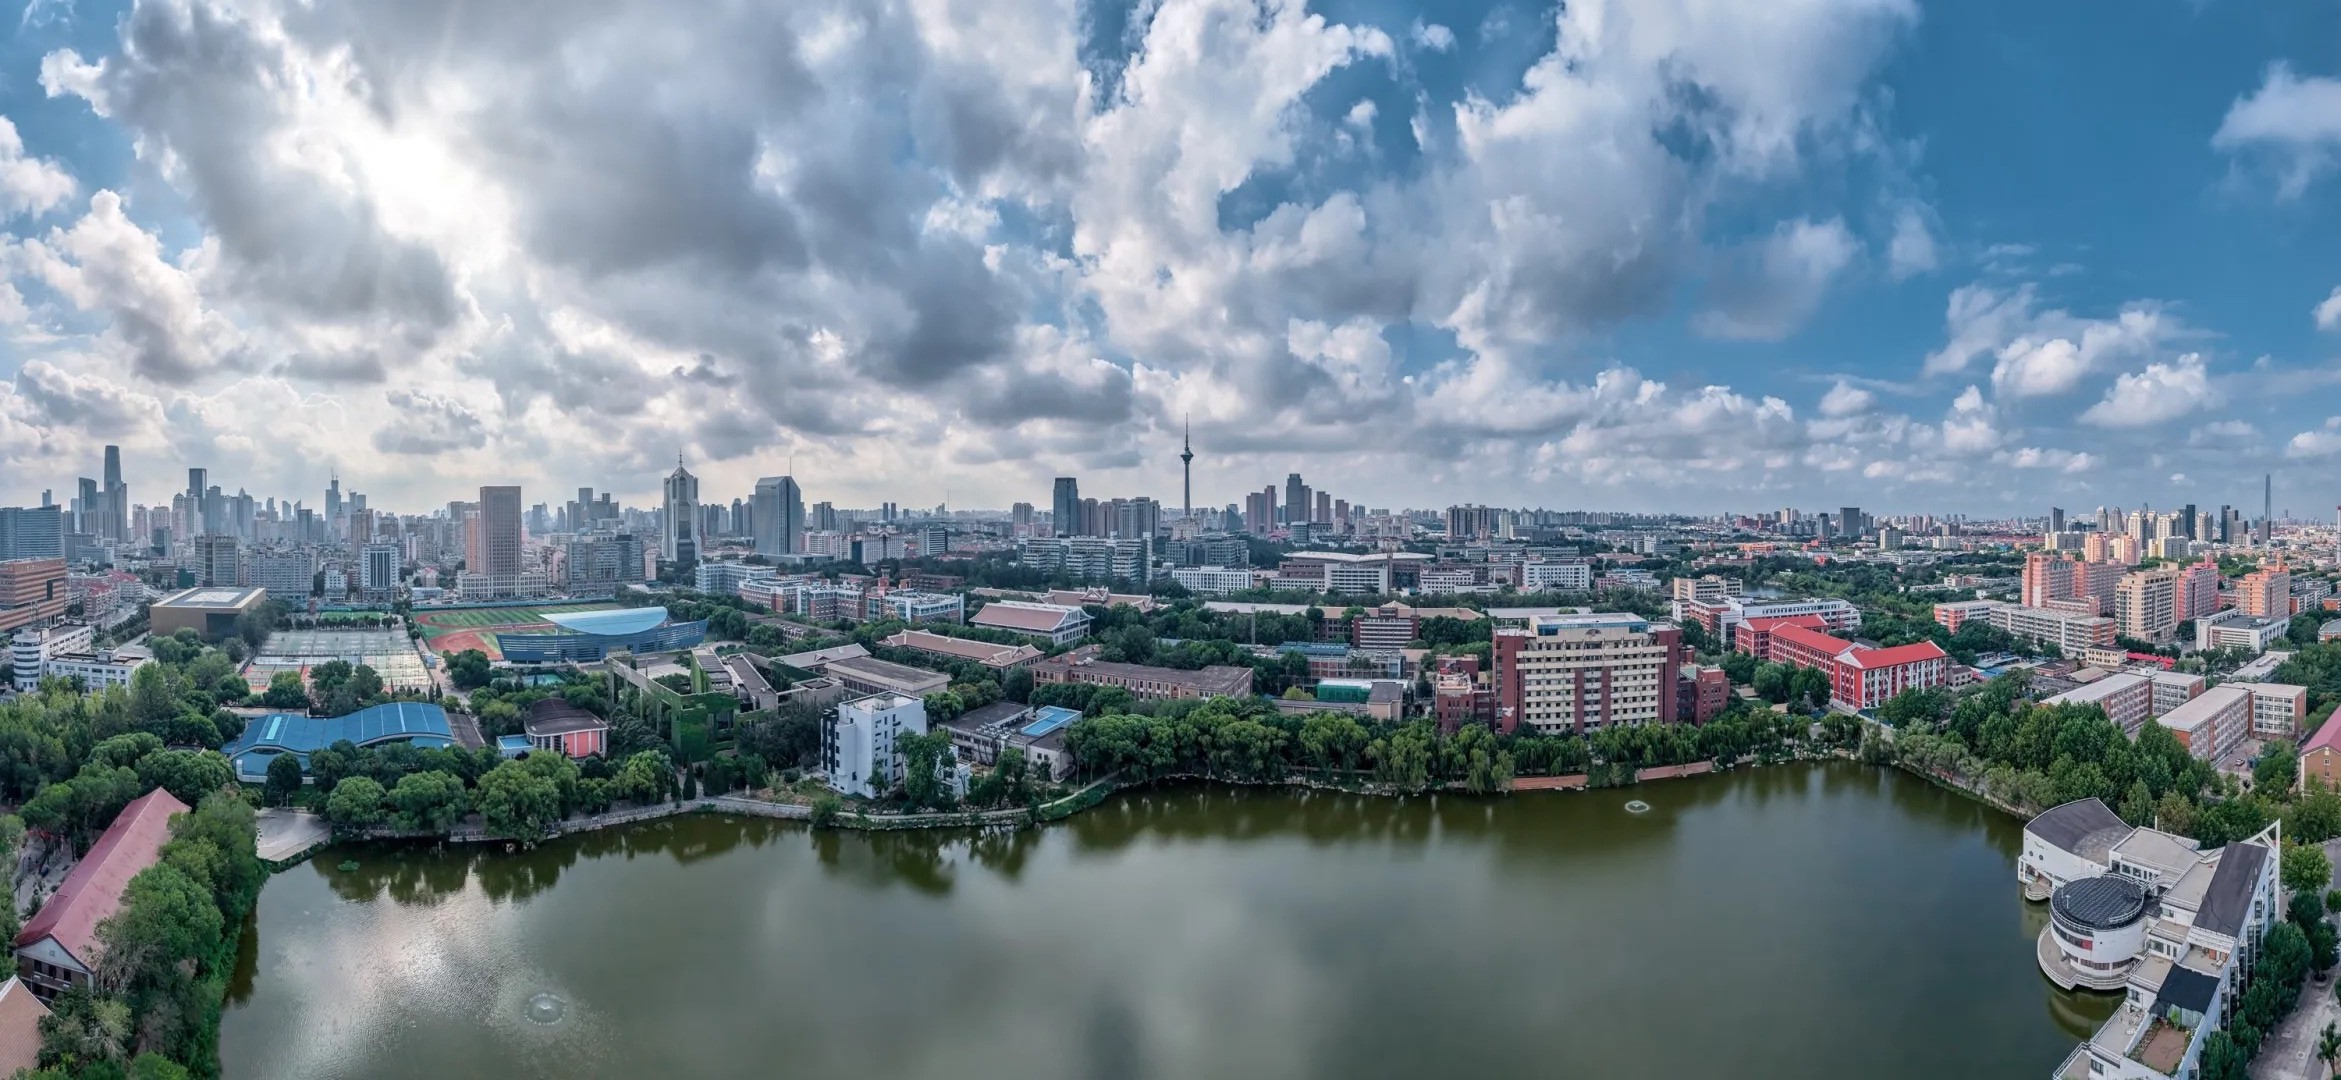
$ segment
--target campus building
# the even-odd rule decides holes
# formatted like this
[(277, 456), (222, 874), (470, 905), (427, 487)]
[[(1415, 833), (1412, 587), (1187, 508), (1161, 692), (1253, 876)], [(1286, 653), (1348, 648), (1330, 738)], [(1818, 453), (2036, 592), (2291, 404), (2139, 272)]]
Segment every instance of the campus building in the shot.
[[(906, 765), (895, 747), (900, 735), (925, 735), (930, 727), (924, 706), (920, 699), (899, 694), (879, 694), (842, 703), (823, 727), (820, 754), (829, 785), (840, 793), (868, 798), (881, 797), (903, 782)], [(943, 786), (955, 795), (965, 796), (969, 769), (954, 759), (941, 763)]]
[(1045, 654), (1031, 645), (1003, 645), (991, 642), (945, 636), (919, 630), (905, 630), (881, 641), (887, 646), (914, 650), (937, 658), (975, 662), (1001, 673), (1039, 661)]
[(1612, 725), (1672, 722), (1676, 715), (1677, 667), (1683, 658), (1679, 628), (1628, 614), (1531, 615), (1523, 628), (1497, 630), (1493, 639), (1493, 682), (1496, 692), (1497, 727), (1506, 734), (1527, 727), (1540, 734), (1581, 733)]
[(91, 982), (98, 964), (98, 926), (119, 909), (124, 888), (138, 872), (158, 862), (161, 847), (170, 839), (168, 820), (190, 808), (160, 787), (128, 803), (13, 940), (20, 978), (44, 1002)]
[(2285, 915), (2278, 871), (2279, 824), (2210, 852), (2189, 838), (2124, 823), (2098, 798), (2053, 807), (2026, 825), (2017, 874), (2028, 899), (2049, 901), (2049, 920), (2036, 940), (2036, 959), (2048, 978), (2060, 987), (2122, 994), (2114, 1013), (2050, 1074), (2057, 1080), (2169, 1080), (2195, 1076), (2205, 1038), (2221, 1026), (2266, 929)]
[(61, 617), (69, 605), (68, 578), (63, 558), (35, 558), (0, 561), (0, 633)]
[(1948, 682), (1950, 661), (1941, 648), (1930, 641), (1885, 648), (1874, 648), (1831, 636), (1820, 629), (1818, 617), (1809, 616), (1763, 619), (1741, 624), (1734, 638), (1734, 648), (1766, 661), (1822, 671), (1830, 680), (1832, 701), (1859, 712), (1873, 709), (1903, 691), (1943, 686)]
[(505, 661), (518, 664), (600, 661), (612, 654), (669, 652), (698, 646), (706, 639), (706, 620), (671, 621), (664, 606), (587, 611), (546, 613), (543, 617), (561, 629), (553, 633), (499, 634), (496, 641)]
[(1677, 618), (1698, 622), (1711, 636), (1721, 640), (1731, 640), (1739, 624), (1748, 620), (1810, 615), (1820, 617), (1829, 632), (1846, 633), (1859, 629), (1862, 621), (1860, 610), (1849, 602), (1838, 598), (1773, 600), (1729, 596), (1715, 601), (1674, 602)]
[(315, 717), (287, 713), (269, 714), (250, 723), (239, 737), (220, 749), (228, 758), (240, 782), (265, 783), (268, 765), (280, 754), (294, 754), (306, 778), (311, 753), (345, 740), (359, 747), (402, 741), (424, 748), (446, 748), (456, 744), (446, 715), (439, 705), (416, 702), (393, 702), (369, 707), (341, 717)]
[(265, 591), (258, 588), (199, 587), (178, 592), (152, 603), (149, 608), (151, 634), (158, 637), (174, 633), (180, 629), (193, 629), (206, 641), (215, 641), (237, 632), (237, 620), (246, 613), (257, 610), (267, 597)]
[(1141, 700), (1195, 699), (1250, 696), (1254, 671), (1249, 667), (1211, 665), (1197, 671), (1102, 661), (1070, 654), (1040, 661), (1031, 666), (1035, 684), (1069, 684), (1119, 688)]
[(970, 625), (1021, 634), (1054, 646), (1066, 645), (1085, 637), (1092, 619), (1082, 607), (1002, 600), (988, 603), (967, 620)]

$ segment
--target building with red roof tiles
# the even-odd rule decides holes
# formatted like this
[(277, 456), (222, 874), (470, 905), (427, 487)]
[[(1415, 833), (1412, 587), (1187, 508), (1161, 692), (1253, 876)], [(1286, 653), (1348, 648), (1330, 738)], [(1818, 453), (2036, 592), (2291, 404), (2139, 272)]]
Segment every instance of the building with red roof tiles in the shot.
[(1758, 659), (1822, 671), (1830, 680), (1832, 700), (1854, 710), (1870, 710), (1906, 690), (1943, 686), (1949, 682), (1951, 665), (1947, 654), (1931, 641), (1887, 648), (1873, 648), (1831, 636), (1815, 627), (1806, 619), (1752, 620), (1739, 626), (1740, 637)]
[(190, 808), (159, 787), (127, 805), (14, 940), (21, 978), (44, 1002), (90, 980), (97, 964), (97, 926), (118, 909), (127, 883), (138, 873), (158, 861), (161, 847), (170, 839), (168, 820)]

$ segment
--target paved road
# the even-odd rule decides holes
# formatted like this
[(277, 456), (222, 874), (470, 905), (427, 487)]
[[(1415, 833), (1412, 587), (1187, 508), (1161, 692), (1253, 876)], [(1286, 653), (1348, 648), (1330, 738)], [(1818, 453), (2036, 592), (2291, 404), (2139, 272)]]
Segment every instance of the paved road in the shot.
[(2321, 1032), (2328, 1023), (2341, 1023), (2341, 999), (2336, 998), (2330, 977), (2321, 981), (2313, 977), (2303, 985), (2300, 1005), (2265, 1040), (2260, 1053), (2247, 1070), (2252, 1080), (2326, 1080), (2325, 1066), (2314, 1057)]
[(331, 830), (321, 817), (305, 812), (271, 807), (257, 812), (258, 830), (257, 853), (263, 861), (274, 863), (290, 858), (328, 839)]

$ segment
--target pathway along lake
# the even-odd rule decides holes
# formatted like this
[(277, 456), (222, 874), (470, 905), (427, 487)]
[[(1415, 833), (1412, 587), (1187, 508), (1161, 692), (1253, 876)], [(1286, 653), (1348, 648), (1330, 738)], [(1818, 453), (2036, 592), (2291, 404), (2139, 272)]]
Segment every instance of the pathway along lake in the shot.
[(1047, 830), (988, 835), (816, 833), (795, 825), (705, 815), (565, 839), (520, 855), (337, 848), (269, 883), (248, 932), (221, 1039), (231, 1080), (484, 1077), (1319, 1078), (1540, 1075), (1595, 1078), (2044, 1077), (2111, 1008), (2114, 999), (2060, 994), (2036, 971), (2032, 945), (2045, 911), (2022, 901), (2013, 874), (2018, 822), (1892, 770), (1834, 763), (1791, 766), (1605, 792), (1400, 800), (1198, 785), (1128, 794)]

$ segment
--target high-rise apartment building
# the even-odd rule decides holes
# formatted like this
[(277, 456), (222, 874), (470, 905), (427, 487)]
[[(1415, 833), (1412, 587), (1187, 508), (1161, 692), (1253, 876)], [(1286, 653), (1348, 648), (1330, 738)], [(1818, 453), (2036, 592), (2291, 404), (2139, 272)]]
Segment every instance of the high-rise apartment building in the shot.
[(1277, 521), (1277, 490), (1272, 484), (1261, 491), (1247, 496), (1245, 510), (1246, 530), (1253, 535), (1266, 536), (1272, 532)]
[(1079, 520), (1081, 505), (1077, 480), (1073, 477), (1059, 477), (1054, 479), (1052, 509), (1052, 528), (1056, 536), (1078, 535), (1080, 529)]
[(516, 577), (522, 572), (523, 537), (521, 488), (516, 485), (480, 487), (476, 524), (467, 538), (466, 570), (491, 578)]
[(51, 506), (32, 508), (0, 507), (0, 560), (23, 559), (63, 559), (66, 554), (66, 532), (64, 516), (60, 508)]
[(1671, 722), (1676, 714), (1676, 669), (1682, 661), (1679, 629), (1628, 614), (1603, 614), (1533, 616), (1525, 629), (1500, 629), (1494, 639), (1494, 678), (1499, 729), (1508, 733), (1526, 728), (1540, 734), (1585, 733), (1611, 725)]
[(241, 584), (238, 540), (233, 536), (221, 534), (205, 534), (194, 537), (191, 546), (193, 569), (203, 586), (234, 587)]
[(766, 555), (793, 554), (802, 552), (805, 513), (801, 490), (791, 475), (759, 479), (753, 491), (753, 514), (755, 551)]
[(1285, 517), (1288, 522), (1307, 521), (1311, 504), (1310, 488), (1304, 483), (1300, 474), (1296, 472), (1288, 475), (1285, 484), (1284, 497)]
[(63, 616), (69, 603), (66, 564), (62, 558), (0, 560), (0, 633)]
[(2244, 614), (2262, 618), (2290, 618), (2292, 614), (2291, 594), (2292, 576), (2283, 564), (2263, 567), (2243, 576), (2238, 583), (2235, 606)]
[(399, 549), (394, 543), (371, 543), (362, 548), (360, 560), (360, 587), (371, 602), (388, 599), (397, 589), (400, 564)]
[(664, 481), (660, 540), (660, 555), (663, 560), (680, 568), (687, 569), (699, 558), (699, 481), (678, 462), (678, 467)]
[(2178, 572), (2173, 570), (2152, 570), (2127, 574), (2117, 585), (2114, 617), (2119, 634), (2158, 644), (2169, 639), (2174, 635), (2176, 624)]
[(2052, 600), (2067, 599), (2074, 596), (2074, 564), (2052, 552), (2041, 551), (2028, 554), (2021, 578), (2020, 604), (2029, 607), (2039, 607)]

